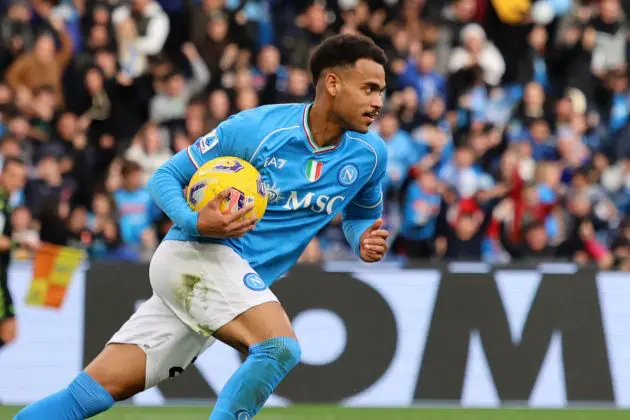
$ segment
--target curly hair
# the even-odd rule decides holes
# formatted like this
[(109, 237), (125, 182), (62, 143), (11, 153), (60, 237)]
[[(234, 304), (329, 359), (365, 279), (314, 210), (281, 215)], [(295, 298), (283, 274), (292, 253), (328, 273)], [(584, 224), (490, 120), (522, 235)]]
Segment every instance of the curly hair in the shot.
[(362, 35), (340, 34), (328, 38), (319, 45), (314, 51), (310, 60), (309, 66), (315, 85), (325, 69), (336, 67), (352, 66), (360, 59), (370, 59), (384, 66), (387, 62), (387, 58), (385, 52), (371, 39)]

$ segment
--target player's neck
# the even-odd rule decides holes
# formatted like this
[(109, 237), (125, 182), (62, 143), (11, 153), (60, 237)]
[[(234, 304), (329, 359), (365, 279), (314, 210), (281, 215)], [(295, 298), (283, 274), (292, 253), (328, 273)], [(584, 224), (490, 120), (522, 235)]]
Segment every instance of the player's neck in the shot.
[(336, 119), (334, 115), (326, 109), (327, 107), (321, 102), (315, 101), (308, 111), (307, 122), (313, 140), (318, 147), (326, 147), (336, 144), (341, 140), (344, 130)]

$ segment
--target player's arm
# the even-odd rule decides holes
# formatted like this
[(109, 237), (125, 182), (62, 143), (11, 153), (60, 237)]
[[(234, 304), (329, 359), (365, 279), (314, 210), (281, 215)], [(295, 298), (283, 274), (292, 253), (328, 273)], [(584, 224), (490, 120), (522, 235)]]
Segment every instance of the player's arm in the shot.
[(238, 114), (221, 123), (215, 130), (199, 138), (194, 144), (179, 152), (157, 170), (149, 180), (148, 189), (157, 204), (168, 216), (172, 221), (188, 234), (196, 236), (201, 235), (223, 237), (239, 236), (243, 230), (250, 228), (249, 221), (237, 221), (252, 208), (247, 206), (231, 216), (223, 215), (218, 211), (218, 203), (225, 198), (225, 194), (218, 196), (216, 200), (211, 201), (207, 208), (197, 213), (190, 208), (182, 192), (198, 168), (208, 161), (221, 156), (231, 156), (250, 159), (254, 143), (243, 138), (243, 133), (252, 133), (251, 127), (255, 122), (246, 116)]
[(231, 116), (208, 134), (197, 139), (198, 140), (186, 149), (190, 159), (196, 168), (201, 166), (211, 160), (221, 156), (228, 156), (237, 157), (245, 160), (250, 161), (259, 143), (258, 133), (261, 127), (261, 116), (258, 109), (252, 109)]
[(387, 158), (387, 150), (383, 147), (378, 153), (378, 160), (375, 168), (369, 180), (357, 195), (343, 211), (342, 229), (347, 240), (355, 253), (367, 262), (374, 262), (379, 260), (386, 254), (388, 247), (387, 239), (390, 234), (382, 228), (383, 200), (382, 183), (385, 179)]
[(194, 212), (189, 206), (182, 192), (197, 169), (189, 157), (187, 150), (182, 150), (175, 155), (160, 167), (156, 171), (149, 180), (147, 187), (153, 199), (160, 209), (178, 226), (184, 231), (189, 234), (197, 236), (200, 234), (197, 228), (198, 218), (198, 213)]

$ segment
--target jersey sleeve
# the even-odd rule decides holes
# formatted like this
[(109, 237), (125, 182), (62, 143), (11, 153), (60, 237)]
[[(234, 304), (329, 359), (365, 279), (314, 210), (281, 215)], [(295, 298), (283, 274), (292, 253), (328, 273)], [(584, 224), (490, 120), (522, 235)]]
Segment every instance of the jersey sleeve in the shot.
[(196, 169), (186, 150), (182, 150), (175, 155), (155, 171), (147, 184), (147, 188), (151, 196), (159, 208), (178, 226), (185, 232), (194, 236), (200, 236), (197, 227), (198, 214), (190, 208), (184, 196), (183, 191), (184, 188), (195, 173)]
[(383, 203), (383, 195), (382, 184), (386, 176), (387, 160), (388, 159), (387, 150), (383, 144), (379, 144), (380, 147), (375, 148), (376, 154), (376, 160), (370, 177), (367, 182), (346, 208), (345, 211), (350, 218), (369, 219), (375, 220), (382, 215)]
[(258, 137), (260, 118), (260, 113), (255, 109), (236, 114), (230, 117), (209, 133), (199, 138), (188, 148), (179, 152), (157, 170), (152, 176), (147, 185), (148, 190), (158, 206), (177, 225), (185, 232), (194, 236), (200, 236), (197, 227), (198, 214), (190, 208), (183, 194), (183, 188), (187, 185), (198, 168), (210, 160), (220, 156), (229, 156), (238, 157), (249, 161), (258, 146)]
[(350, 203), (343, 211), (343, 217), (342, 228), (347, 241), (351, 246), (354, 252), (359, 256), (360, 250), (360, 237), (367, 228), (371, 226), (374, 221), (382, 216), (383, 210), (383, 195), (382, 184), (386, 176), (387, 156), (387, 150), (381, 140), (379, 147), (375, 148), (376, 152), (376, 162), (372, 173), (368, 181)]
[(258, 134), (260, 131), (260, 125), (261, 119), (259, 111), (255, 109), (236, 114), (230, 117), (209, 133), (199, 138), (187, 149), (188, 157), (196, 168), (215, 158), (222, 156), (228, 156), (237, 157), (245, 160), (250, 161), (258, 146), (259, 142)]

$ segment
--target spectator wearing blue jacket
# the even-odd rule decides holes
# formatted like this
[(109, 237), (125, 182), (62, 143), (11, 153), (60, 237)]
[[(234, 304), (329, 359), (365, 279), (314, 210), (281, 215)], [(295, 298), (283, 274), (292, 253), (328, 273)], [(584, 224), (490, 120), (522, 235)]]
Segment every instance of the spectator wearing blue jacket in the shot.
[(124, 243), (139, 249), (143, 248), (146, 244), (148, 237), (155, 234), (151, 230), (152, 223), (158, 214), (157, 208), (151, 198), (149, 193), (142, 184), (142, 169), (140, 165), (133, 161), (126, 161), (122, 166), (121, 172), (123, 179), (123, 186), (114, 193), (114, 199), (120, 216), (119, 221), (122, 239)]
[(386, 194), (399, 190), (402, 186), (412, 165), (417, 161), (418, 154), (410, 135), (399, 127), (399, 122), (395, 115), (389, 111), (384, 111), (379, 118), (377, 131), (386, 144), (388, 152), (387, 174), (383, 184), (383, 189)]
[(416, 177), (415, 182), (410, 183), (405, 195), (403, 206), (401, 230), (394, 247), (396, 251), (410, 258), (426, 258), (432, 256), (435, 252), (434, 240), (436, 233), (438, 218), (440, 212), (441, 200), (438, 190), (438, 182), (434, 173), (430, 171), (425, 171)]
[(432, 49), (426, 49), (418, 54), (418, 58), (410, 58), (407, 63), (404, 70), (399, 75), (399, 82), (402, 87), (412, 87), (415, 89), (421, 104), (425, 104), (432, 98), (436, 96), (446, 99), (446, 85), (445, 78), (435, 70), (437, 59), (436, 51)]

